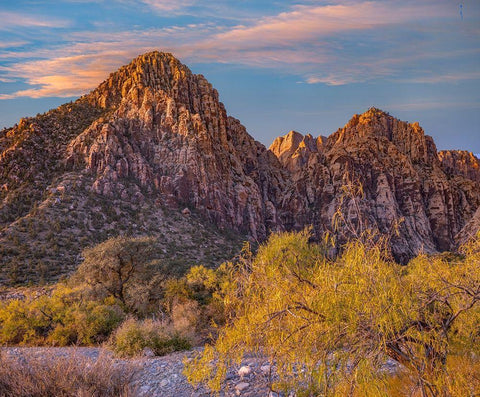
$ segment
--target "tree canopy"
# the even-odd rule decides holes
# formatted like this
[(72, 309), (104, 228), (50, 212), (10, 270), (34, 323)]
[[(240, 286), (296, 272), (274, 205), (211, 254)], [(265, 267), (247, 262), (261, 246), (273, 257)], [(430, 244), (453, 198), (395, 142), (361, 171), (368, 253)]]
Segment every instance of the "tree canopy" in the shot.
[(163, 289), (158, 286), (166, 280), (173, 270), (164, 265), (158, 258), (158, 249), (155, 239), (150, 237), (130, 237), (120, 236), (108, 239), (104, 242), (83, 251), (84, 260), (77, 270), (76, 278), (95, 287), (100, 291), (117, 299), (130, 311), (145, 310), (145, 306), (151, 301), (157, 302), (159, 300), (151, 294), (161, 293)]

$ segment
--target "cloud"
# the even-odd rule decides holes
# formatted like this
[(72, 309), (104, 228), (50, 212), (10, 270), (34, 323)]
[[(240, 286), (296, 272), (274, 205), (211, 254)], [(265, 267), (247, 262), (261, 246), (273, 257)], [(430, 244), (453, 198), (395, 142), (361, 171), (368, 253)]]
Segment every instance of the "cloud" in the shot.
[(313, 6), (298, 5), (288, 12), (283, 12), (277, 15), (264, 18), (252, 26), (239, 26), (217, 36), (219, 40), (242, 47), (269, 45), (288, 45), (294, 43), (309, 41), (321, 38), (329, 37), (335, 34), (358, 30), (369, 30), (373, 28), (422, 20), (427, 18), (448, 16), (451, 12), (447, 8), (437, 4), (419, 4), (366, 1), (343, 5), (335, 5)]
[[(430, 57), (441, 59), (451, 56), (452, 50), (424, 51), (430, 43), (427, 37), (421, 46), (397, 33), (397, 28), (402, 27), (410, 32), (413, 28), (422, 30), (421, 38), (426, 35), (424, 21), (442, 20), (452, 12), (448, 2), (425, 1), (421, 2), (391, 0), (387, 1), (354, 1), (321, 5), (296, 5), (283, 12), (234, 26), (219, 26), (213, 23), (198, 23), (189, 25), (110, 33), (88, 32), (74, 32), (65, 38), (73, 44), (23, 51), (1, 52), (0, 57), (7, 66), (0, 68), (0, 79), (23, 79), (29, 87), (15, 92), (1, 95), (0, 100), (24, 96), (35, 97), (80, 95), (95, 87), (113, 71), (140, 53), (155, 49), (172, 52), (186, 63), (208, 62), (239, 64), (256, 67), (277, 69), (283, 72), (300, 76), (309, 84), (341, 85), (379, 78), (399, 79), (406, 68)], [(160, 11), (175, 12), (195, 4), (195, 0), (168, 1), (164, 0), (140, 0)], [(451, 81), (462, 74), (428, 74), (429, 68), (421, 65), (413, 73), (412, 81), (423, 75), (432, 82), (436, 79)], [(465, 72), (464, 78), (477, 78), (478, 73)], [(54, 26), (52, 19), (39, 26)]]
[(148, 5), (154, 9), (158, 11), (165, 12), (178, 11), (193, 5), (196, 3), (196, 0), (140, 0), (144, 3)]
[(452, 109), (476, 109), (480, 108), (480, 102), (463, 102), (457, 101), (453, 102), (449, 101), (416, 101), (418, 102), (397, 103), (395, 104), (385, 105), (385, 108), (391, 109), (395, 111), (402, 111), (429, 110)]
[[(102, 38), (92, 32), (71, 34), (70, 40), (75, 41), (84, 40), (62, 48), (42, 49), (4, 54), (4, 63), (10, 59), (27, 59), (21, 62), (14, 62), (7, 66), (0, 66), (0, 79), (24, 79), (30, 87), (26, 89), (13, 92), (0, 94), (0, 99), (12, 99), (20, 97), (40, 98), (45, 97), (66, 97), (82, 95), (94, 88), (112, 72), (128, 62), (134, 57), (145, 52), (158, 49), (159, 41), (163, 42), (162, 50), (171, 52), (175, 52), (175, 45), (192, 40), (192, 33), (189, 28), (179, 27), (172, 27), (164, 29), (154, 29), (145, 31), (123, 32), (112, 35), (106, 35)], [(200, 24), (195, 26), (194, 37), (200, 32), (207, 34), (214, 28), (208, 24)]]
[(26, 41), (15, 40), (17, 41), (4, 41), (0, 42), (0, 49), (13, 48), (20, 47), (24, 45), (25, 45), (30, 43)]
[(417, 76), (413, 78), (402, 80), (403, 82), (412, 83), (421, 83), (430, 84), (447, 83), (456, 82), (466, 80), (476, 80), (480, 79), (480, 71), (464, 72), (459, 72), (451, 71), (451, 72), (432, 75)]
[(44, 16), (36, 16), (28, 15), (21, 13), (2, 11), (0, 11), (0, 19), (2, 22), (0, 25), (0, 30), (7, 30), (13, 27), (22, 27), (26, 28), (30, 27), (37, 28), (62, 28), (70, 26), (70, 21), (63, 19), (56, 19)]
[[(297, 73), (305, 77), (306, 82), (339, 85), (393, 75), (398, 68), (395, 63), (403, 64), (402, 60), (407, 54), (410, 58), (415, 51), (403, 37), (385, 38), (389, 41), (387, 46), (378, 44), (384, 38), (382, 30), (414, 24), (422, 28), (421, 21), (443, 18), (451, 14), (449, 7), (442, 3), (397, 1), (358, 1), (345, 4), (315, 5), (299, 5), (292, 7), (289, 11), (262, 18), (254, 23), (235, 26), (196, 42), (179, 48), (180, 52), (189, 56), (194, 52), (194, 59), (230, 63), (239, 63), (244, 65), (277, 68), (290, 71), (294, 68)], [(403, 51), (396, 54), (382, 54), (382, 45), (388, 49), (384, 51), (392, 52), (391, 47), (399, 46)], [(375, 49), (374, 56), (368, 49)], [(362, 52), (361, 45), (367, 46)]]
[(103, 51), (100, 58), (97, 52), (83, 55), (76, 55), (60, 57), (52, 59), (32, 61), (10, 67), (6, 67), (2, 68), (4, 73), (8, 76), (14, 75), (26, 79), (28, 83), (32, 88), (17, 91), (11, 94), (1, 94), (0, 99), (11, 99), (21, 97), (41, 98), (42, 97), (64, 97), (77, 96), (86, 93), (107, 77), (110, 72), (118, 67), (126, 57), (129, 57), (125, 51), (119, 50), (113, 51)]

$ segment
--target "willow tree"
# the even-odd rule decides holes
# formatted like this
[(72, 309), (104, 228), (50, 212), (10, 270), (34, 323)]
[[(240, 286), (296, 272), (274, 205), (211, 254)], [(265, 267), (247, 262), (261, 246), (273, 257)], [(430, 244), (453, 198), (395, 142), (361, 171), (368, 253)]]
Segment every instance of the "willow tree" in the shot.
[(230, 319), (214, 344), (206, 346), (202, 354), (186, 365), (186, 375), (191, 383), (205, 382), (213, 390), (219, 390), (228, 367), (239, 363), (245, 353), (257, 353), (270, 361), (275, 373), (273, 390), (291, 390), (308, 395), (388, 395), (389, 372), (385, 370), (386, 359), (390, 358), (399, 363), (397, 373), (402, 373), (410, 388), (422, 395), (475, 395), (480, 381), (470, 369), (461, 375), (451, 359), (460, 357), (479, 369), (478, 357), (480, 336), (480, 245), (478, 241), (466, 246), (463, 260), (448, 262), (440, 257), (419, 256), (406, 267), (401, 267), (389, 259), (381, 245), (350, 242), (337, 260), (331, 261), (324, 256), (318, 245), (309, 244), (309, 232), (272, 235), (267, 243), (261, 247), (251, 264), (238, 271), (235, 287), (228, 292), (225, 301), (231, 312)]

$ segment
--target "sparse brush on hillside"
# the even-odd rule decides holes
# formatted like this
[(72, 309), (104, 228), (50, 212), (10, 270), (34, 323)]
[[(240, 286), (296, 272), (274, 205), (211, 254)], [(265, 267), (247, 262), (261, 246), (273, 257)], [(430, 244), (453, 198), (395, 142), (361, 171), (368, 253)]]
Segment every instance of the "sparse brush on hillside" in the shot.
[[(420, 255), (403, 268), (389, 259), (381, 244), (356, 240), (348, 243), (341, 256), (334, 260), (329, 260), (319, 245), (309, 244), (309, 231), (273, 235), (249, 264), (238, 270), (234, 288), (229, 289), (224, 299), (232, 314), (215, 343), (206, 346), (204, 352), (186, 365), (186, 374), (191, 383), (205, 382), (214, 390), (219, 390), (228, 367), (239, 362), (246, 352), (256, 352), (268, 358), (279, 376), (273, 386), (274, 390), (295, 391), (297, 395), (320, 396), (376, 396), (392, 395), (400, 389), (399, 395), (444, 396), (475, 396), (480, 392), (479, 366), (480, 362), (480, 233), (476, 240), (463, 248), (463, 257), (448, 262), (442, 257)], [(394, 359), (402, 369), (393, 377), (385, 368), (386, 358)]]

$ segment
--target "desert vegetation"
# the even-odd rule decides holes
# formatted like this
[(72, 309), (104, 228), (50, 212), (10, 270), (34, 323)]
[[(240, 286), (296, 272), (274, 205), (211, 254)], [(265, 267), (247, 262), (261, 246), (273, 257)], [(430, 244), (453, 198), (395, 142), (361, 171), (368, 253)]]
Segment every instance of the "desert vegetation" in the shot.
[(66, 397), (129, 397), (135, 395), (135, 391), (131, 384), (136, 374), (137, 368), (133, 365), (119, 366), (110, 358), (104, 355), (94, 361), (76, 354), (65, 357), (52, 357), (47, 353), (40, 357), (31, 354), (22, 360), (12, 357), (1, 356), (0, 375), (0, 395), (5, 396), (28, 397), (49, 397), (53, 396)]
[[(228, 320), (215, 342), (211, 344), (194, 360), (187, 363), (186, 374), (192, 383), (205, 382), (213, 390), (219, 390), (228, 367), (240, 361), (246, 352), (253, 352), (268, 358), (276, 373), (272, 387), (278, 391), (295, 391), (297, 395), (316, 396), (416, 395), (427, 396), (475, 396), (480, 391), (480, 244), (479, 239), (463, 247), (459, 256), (433, 256), (419, 255), (406, 266), (400, 266), (391, 260), (382, 239), (366, 232), (359, 239), (349, 242), (340, 256), (333, 260), (329, 259), (321, 245), (308, 243), (310, 235), (307, 231), (273, 235), (251, 261), (236, 269), (234, 284), (224, 298)], [(394, 374), (384, 369), (388, 358), (400, 364)]]
[(49, 289), (26, 291), (21, 297), (0, 301), (0, 344), (7, 345), (87, 346), (105, 343), (121, 356), (138, 355), (147, 347), (158, 355), (185, 349), (208, 339), (216, 331), (212, 324), (220, 324), (224, 322), (222, 291), (226, 289), (232, 265), (226, 263), (214, 270), (200, 265), (193, 266), (187, 272), (161, 260), (156, 240), (151, 238), (116, 237), (83, 251), (84, 260), (76, 272), (69, 278)]
[[(311, 230), (274, 234), (253, 254), (247, 243), (235, 262), (227, 262), (215, 269), (196, 264), (183, 274), (163, 262), (156, 254), (155, 239), (116, 237), (83, 251), (84, 260), (74, 275), (47, 291), (26, 293), (22, 299), (11, 299), (0, 303), (0, 342), (4, 345), (46, 345), (55, 346), (104, 344), (120, 357), (138, 356), (146, 353), (160, 355), (208, 343), (196, 358), (186, 363), (185, 375), (192, 384), (204, 383), (214, 391), (219, 391), (228, 368), (239, 362), (245, 354), (256, 354), (270, 361), (272, 390), (311, 396), (417, 395), (422, 396), (475, 396), (480, 386), (480, 236), (462, 247), (458, 254), (419, 255), (404, 266), (397, 264), (390, 256), (385, 239), (370, 231), (363, 232), (344, 246), (340, 255), (334, 258), (329, 255), (330, 237), (319, 243), (311, 243)], [(394, 370), (386, 366), (387, 360), (397, 363)]]

